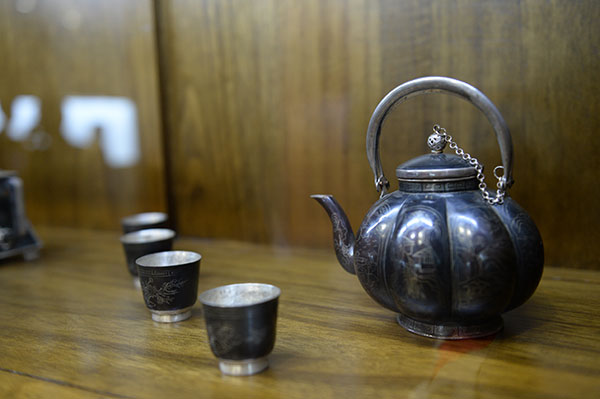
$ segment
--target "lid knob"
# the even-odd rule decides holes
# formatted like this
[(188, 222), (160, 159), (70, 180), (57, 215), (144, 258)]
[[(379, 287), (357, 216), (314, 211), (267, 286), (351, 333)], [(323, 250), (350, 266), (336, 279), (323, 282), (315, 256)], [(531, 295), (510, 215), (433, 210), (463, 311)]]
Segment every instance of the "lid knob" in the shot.
[(437, 154), (442, 153), (446, 145), (446, 140), (442, 135), (437, 132), (433, 132), (428, 138), (427, 143), (432, 153), (436, 153)]

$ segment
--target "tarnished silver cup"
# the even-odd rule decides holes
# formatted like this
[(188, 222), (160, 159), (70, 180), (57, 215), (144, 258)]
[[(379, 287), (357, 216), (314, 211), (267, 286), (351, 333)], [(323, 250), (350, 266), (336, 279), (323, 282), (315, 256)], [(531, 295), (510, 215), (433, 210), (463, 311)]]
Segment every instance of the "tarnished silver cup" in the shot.
[(175, 231), (168, 229), (146, 229), (144, 230), (134, 231), (123, 235), (120, 239), (124, 249), (128, 269), (134, 280), (134, 285), (139, 288), (140, 286), (137, 267), (135, 261), (138, 258), (145, 255), (158, 252), (167, 251), (172, 249), (173, 242), (175, 235)]
[(140, 230), (154, 228), (168, 228), (168, 214), (161, 212), (145, 212), (128, 216), (121, 219), (122, 232), (127, 233)]
[(246, 283), (221, 286), (204, 292), (198, 297), (202, 304), (209, 342), (212, 351), (219, 361), (219, 368), (223, 374), (238, 376), (245, 376), (258, 373), (266, 369), (269, 365), (268, 356), (271, 352), (275, 342), (278, 301), (281, 291), (278, 287), (268, 284)]
[(191, 315), (191, 309), (197, 299), (197, 293), (201, 255), (190, 251), (167, 251), (146, 255), (136, 260), (143, 296), (146, 306), (150, 310), (153, 321), (169, 323), (187, 320)]

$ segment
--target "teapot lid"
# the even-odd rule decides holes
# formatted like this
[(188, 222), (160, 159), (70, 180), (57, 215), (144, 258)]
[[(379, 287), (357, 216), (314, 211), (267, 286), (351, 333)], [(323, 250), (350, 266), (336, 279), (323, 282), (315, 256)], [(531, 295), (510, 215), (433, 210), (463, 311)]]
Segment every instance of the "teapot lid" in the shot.
[(467, 158), (451, 154), (444, 154), (443, 151), (448, 141), (447, 136), (439, 133), (434, 126), (434, 133), (428, 137), (427, 143), (432, 153), (415, 158), (400, 165), (396, 169), (396, 175), (399, 181), (435, 181), (435, 182), (464, 180), (471, 179), (477, 176), (478, 172), (470, 162), (466, 160), (472, 158), (466, 153)]
[(452, 181), (470, 179), (477, 176), (477, 170), (462, 158), (456, 155), (440, 153), (431, 153), (413, 159), (399, 165), (396, 169), (396, 175), (399, 180)]

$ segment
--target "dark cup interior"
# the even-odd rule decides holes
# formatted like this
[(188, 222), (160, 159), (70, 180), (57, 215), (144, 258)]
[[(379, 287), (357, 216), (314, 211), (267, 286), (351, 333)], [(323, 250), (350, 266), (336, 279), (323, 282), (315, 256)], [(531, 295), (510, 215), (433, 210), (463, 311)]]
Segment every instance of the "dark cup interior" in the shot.
[(168, 228), (168, 214), (161, 212), (146, 212), (128, 216), (122, 219), (121, 222), (123, 233), (128, 233), (145, 229), (160, 228)]
[(278, 300), (280, 293), (280, 289), (272, 285), (248, 283), (250, 284), (236, 284), (215, 288), (202, 293), (199, 298), (203, 305), (204, 315), (210, 346), (214, 355), (220, 359), (237, 360), (258, 359), (266, 356), (272, 351), (275, 341)]
[(137, 267), (135, 262), (137, 258), (149, 254), (159, 252), (168, 251), (172, 249), (173, 242), (175, 235), (175, 231), (168, 229), (145, 229), (128, 233), (122, 236), (121, 239), (125, 253), (128, 269), (131, 275), (136, 276), (138, 275)]
[(146, 255), (136, 260), (144, 300), (148, 309), (156, 311), (172, 311), (191, 307), (196, 302), (201, 255), (188, 251), (167, 251)]

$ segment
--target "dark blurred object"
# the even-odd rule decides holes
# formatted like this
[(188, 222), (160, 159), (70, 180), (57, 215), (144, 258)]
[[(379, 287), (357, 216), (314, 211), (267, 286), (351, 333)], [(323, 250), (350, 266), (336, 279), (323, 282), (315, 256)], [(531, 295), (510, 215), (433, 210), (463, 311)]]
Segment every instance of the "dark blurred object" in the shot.
[(23, 184), (21, 179), (17, 176), (16, 172), (10, 171), (0, 170), (0, 259), (22, 254), (25, 260), (31, 260), (37, 258), (39, 250), (43, 244), (39, 240), (25, 214), (25, 209), (23, 197)]

